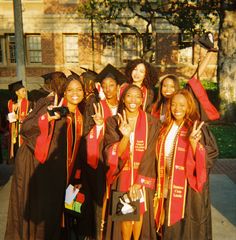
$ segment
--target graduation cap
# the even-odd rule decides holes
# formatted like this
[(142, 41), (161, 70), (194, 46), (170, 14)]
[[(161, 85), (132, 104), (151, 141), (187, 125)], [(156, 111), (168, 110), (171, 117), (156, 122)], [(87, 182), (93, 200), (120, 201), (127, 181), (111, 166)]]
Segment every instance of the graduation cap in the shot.
[(96, 75), (97, 75), (97, 72), (94, 71), (90, 69), (82, 67), (79, 67), (86, 72)]
[(108, 64), (97, 76), (96, 80), (101, 83), (106, 77), (109, 77), (113, 79), (120, 85), (125, 82), (127, 82), (127, 79), (125, 75), (123, 74), (117, 69), (112, 65), (110, 64)]
[(15, 93), (17, 91), (22, 88), (26, 88), (23, 86), (22, 80), (20, 81), (19, 81), (12, 83), (8, 85), (8, 88), (11, 93)]
[(50, 82), (52, 77), (53, 72), (48, 73), (40, 76), (44, 79), (44, 81), (45, 85), (46, 84)]
[(195, 39), (193, 40), (197, 43), (202, 47), (210, 51), (216, 51), (217, 53), (217, 49), (215, 48), (214, 47), (214, 40), (213, 35), (212, 33), (208, 31), (209, 32), (204, 33), (200, 38), (199, 36)]
[(75, 79), (81, 80), (80, 79), (80, 78), (79, 74), (75, 73), (74, 71), (70, 70), (71, 74), (71, 76)]
[(51, 80), (55, 77), (66, 77), (64, 73), (59, 71), (54, 71), (56, 72), (51, 72), (40, 76), (43, 78), (44, 78), (44, 82), (45, 84), (49, 84)]

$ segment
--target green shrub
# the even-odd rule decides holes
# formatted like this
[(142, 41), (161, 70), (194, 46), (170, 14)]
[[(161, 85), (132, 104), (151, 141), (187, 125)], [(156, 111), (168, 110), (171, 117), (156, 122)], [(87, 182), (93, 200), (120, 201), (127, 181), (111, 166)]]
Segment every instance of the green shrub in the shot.
[(210, 125), (210, 128), (214, 135), (216, 139), (220, 153), (219, 158), (236, 158), (236, 150), (235, 152), (236, 146), (236, 126), (234, 125), (221, 125), (223, 124), (216, 125), (212, 125), (214, 124)]

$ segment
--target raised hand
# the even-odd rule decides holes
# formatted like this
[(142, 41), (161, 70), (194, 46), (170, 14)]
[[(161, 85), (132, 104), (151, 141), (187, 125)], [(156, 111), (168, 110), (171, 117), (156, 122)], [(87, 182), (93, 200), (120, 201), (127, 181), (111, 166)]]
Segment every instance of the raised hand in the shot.
[(135, 201), (141, 198), (140, 193), (141, 185), (137, 184), (132, 185), (129, 189), (129, 195), (132, 201)]
[(119, 119), (120, 120), (119, 123), (120, 121), (119, 125), (119, 129), (123, 136), (130, 137), (130, 136), (132, 129), (129, 123), (128, 124), (126, 113), (124, 109), (123, 113), (123, 117), (122, 115), (118, 113)]
[[(56, 93), (54, 97), (54, 101), (53, 105), (49, 105), (48, 108), (49, 112), (50, 111), (54, 109), (52, 108), (61, 107), (63, 102), (63, 97), (61, 100), (59, 104), (58, 103), (58, 96)], [(50, 115), (48, 112), (48, 121), (51, 122), (49, 121), (60, 119), (61, 116), (60, 115), (58, 112), (54, 112), (53, 111), (54, 115)]]
[(193, 127), (192, 131), (189, 137), (190, 141), (198, 142), (201, 138), (201, 127), (203, 126), (204, 122), (201, 122), (197, 128), (197, 121), (195, 121)]
[(104, 119), (103, 119), (101, 106), (98, 102), (97, 106), (94, 102), (93, 105), (95, 114), (91, 116), (93, 117), (93, 119), (97, 126), (98, 125), (102, 125), (104, 123)]

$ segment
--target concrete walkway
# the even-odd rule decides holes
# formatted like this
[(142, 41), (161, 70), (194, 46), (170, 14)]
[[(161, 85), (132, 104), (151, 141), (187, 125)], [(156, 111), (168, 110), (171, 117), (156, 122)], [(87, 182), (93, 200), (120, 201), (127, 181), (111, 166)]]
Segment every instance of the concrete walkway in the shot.
[[(212, 205), (212, 218), (213, 236), (213, 240), (236, 240), (236, 174), (236, 159), (222, 159), (218, 160), (210, 176), (210, 182)], [(6, 224), (7, 213), (11, 181), (11, 177), (9, 180), (9, 175), (12, 169), (7, 165), (1, 164), (0, 167), (0, 185), (3, 184), (0, 188), (0, 240), (4, 240), (4, 235)]]
[(222, 174), (211, 174), (210, 179), (211, 183), (210, 184), (212, 208), (212, 222), (213, 236), (213, 240), (236, 240), (236, 186), (234, 182), (226, 175)]

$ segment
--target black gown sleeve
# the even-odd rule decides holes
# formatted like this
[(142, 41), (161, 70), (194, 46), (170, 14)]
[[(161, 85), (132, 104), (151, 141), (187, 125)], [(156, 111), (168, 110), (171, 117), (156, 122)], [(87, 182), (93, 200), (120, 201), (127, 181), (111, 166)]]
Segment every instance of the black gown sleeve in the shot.
[(151, 113), (152, 107), (154, 100), (154, 93), (153, 89), (149, 88), (147, 91), (147, 101), (145, 110), (147, 113)]
[(106, 122), (106, 126), (105, 131), (103, 143), (103, 156), (104, 164), (107, 171), (109, 167), (108, 162), (107, 156), (108, 158), (108, 151), (111, 145), (112, 145), (115, 143), (120, 141), (122, 137), (122, 135), (119, 130), (118, 121), (118, 115), (107, 118)]
[(96, 103), (97, 105), (98, 101), (97, 99), (94, 95), (90, 95), (92, 96), (86, 100), (85, 108), (83, 116), (84, 118), (84, 122), (83, 135), (85, 136), (89, 135), (88, 134), (95, 124), (94, 119), (93, 121), (92, 115), (94, 115), (95, 114), (93, 104)]
[(219, 150), (214, 136), (210, 130), (207, 124), (205, 123), (202, 127), (202, 137), (201, 142), (204, 146), (206, 151), (206, 167), (210, 170), (213, 166), (219, 154)]

